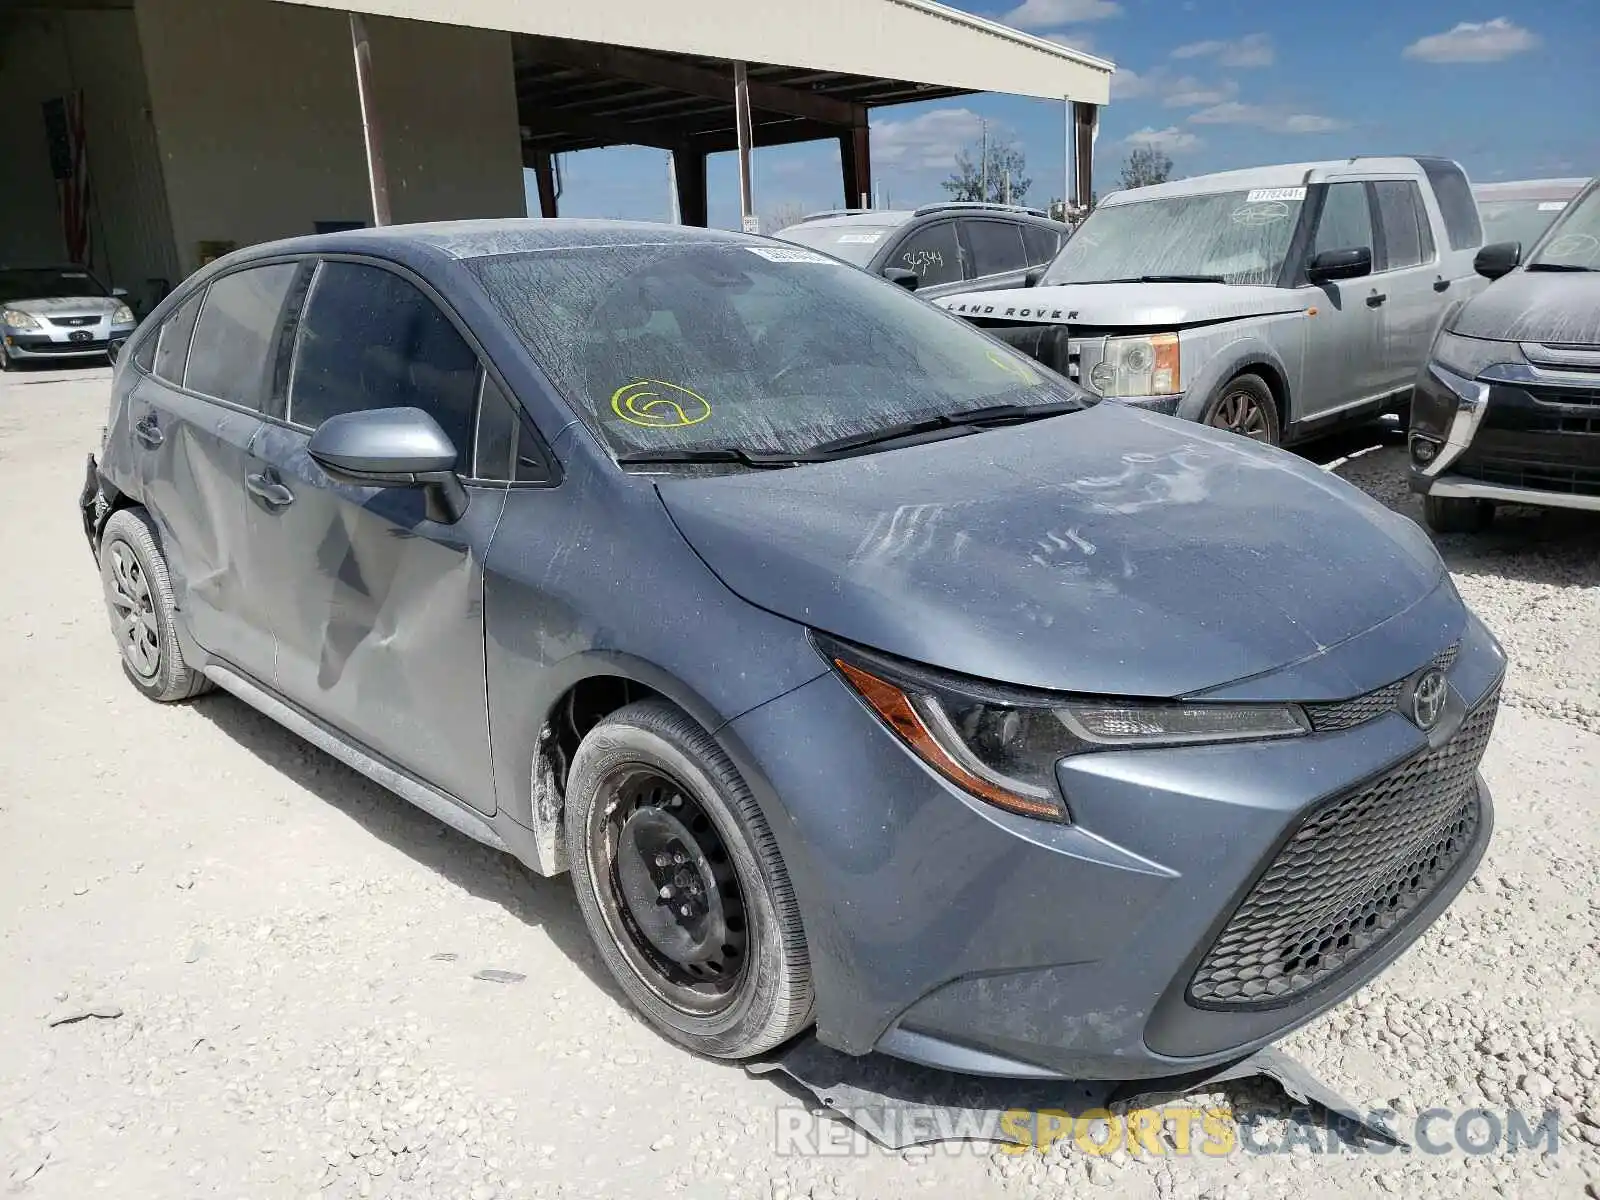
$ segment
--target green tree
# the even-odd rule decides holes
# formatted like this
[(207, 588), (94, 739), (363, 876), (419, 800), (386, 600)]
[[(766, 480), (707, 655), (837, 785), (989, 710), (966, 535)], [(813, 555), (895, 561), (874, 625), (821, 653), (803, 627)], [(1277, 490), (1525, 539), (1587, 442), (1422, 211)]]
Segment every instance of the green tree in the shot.
[(1172, 177), (1173, 161), (1164, 151), (1152, 146), (1141, 146), (1132, 150), (1123, 164), (1120, 181), (1123, 188), (1137, 188), (1165, 182)]
[[(1025, 154), (1015, 142), (1004, 138), (990, 137), (976, 145), (957, 152), (954, 172), (942, 185), (954, 201), (1022, 204), (1033, 181), (1027, 176)], [(987, 172), (983, 164), (987, 156)]]

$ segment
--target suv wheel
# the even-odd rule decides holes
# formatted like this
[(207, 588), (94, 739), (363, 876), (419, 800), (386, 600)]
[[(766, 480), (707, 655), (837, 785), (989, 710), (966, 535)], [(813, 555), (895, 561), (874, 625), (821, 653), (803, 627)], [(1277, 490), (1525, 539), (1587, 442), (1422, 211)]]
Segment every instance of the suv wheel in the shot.
[(748, 788), (727, 756), (699, 724), (665, 701), (647, 700), (629, 706), (603, 719), (582, 741), (573, 759), (565, 799), (565, 831), (579, 908), (607, 966), (630, 1000), (666, 1035), (701, 1054), (728, 1060), (756, 1055), (798, 1034), (811, 1020), (812, 998), (809, 957), (795, 897), (773, 835)]
[(1425, 524), (1436, 533), (1476, 533), (1485, 530), (1493, 521), (1496, 507), (1492, 501), (1468, 497), (1448, 497), (1428, 494), (1423, 497), (1423, 509)]
[(1281, 433), (1280, 417), (1271, 390), (1261, 376), (1246, 373), (1231, 379), (1211, 401), (1202, 417), (1202, 423), (1273, 445), (1279, 444)]
[(150, 518), (143, 509), (119, 509), (107, 519), (101, 537), (99, 555), (103, 586), (112, 628), (121, 653), (124, 672), (133, 684), (150, 699), (165, 703), (186, 699), (211, 689), (210, 681), (184, 662), (175, 629), (175, 606), (167, 570)]

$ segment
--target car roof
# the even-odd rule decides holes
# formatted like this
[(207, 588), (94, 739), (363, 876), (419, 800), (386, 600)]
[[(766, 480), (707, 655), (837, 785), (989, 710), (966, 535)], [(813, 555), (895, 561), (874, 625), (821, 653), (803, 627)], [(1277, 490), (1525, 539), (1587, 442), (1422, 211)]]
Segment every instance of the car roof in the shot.
[(865, 226), (870, 227), (897, 226), (912, 220), (917, 214), (912, 210), (900, 210), (882, 209), (866, 211), (847, 211), (813, 214), (784, 227), (784, 229), (791, 229), (801, 225), (819, 228)]
[(1569, 200), (1576, 196), (1590, 180), (1586, 178), (1570, 177), (1529, 180), (1503, 181), (1474, 185), (1473, 192), (1475, 199), (1488, 201), (1507, 200)]
[(1396, 172), (1421, 173), (1422, 167), (1417, 159), (1406, 157), (1358, 157), (1345, 159), (1279, 164), (1240, 169), (1198, 176), (1112, 193), (1101, 200), (1100, 204), (1118, 204), (1170, 197), (1256, 189), (1297, 187), (1320, 181), (1319, 177), (1337, 173), (1346, 176), (1370, 171), (1375, 174)]

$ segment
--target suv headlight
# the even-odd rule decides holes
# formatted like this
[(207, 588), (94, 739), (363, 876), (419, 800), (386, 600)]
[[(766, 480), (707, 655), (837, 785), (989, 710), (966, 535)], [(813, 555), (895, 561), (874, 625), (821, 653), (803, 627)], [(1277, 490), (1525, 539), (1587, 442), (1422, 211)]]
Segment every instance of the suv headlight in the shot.
[(1016, 814), (1059, 821), (1071, 820), (1055, 777), (1055, 763), (1068, 755), (1122, 748), (1147, 748), (1298, 737), (1308, 732), (1310, 725), (1300, 707), (1287, 704), (1162, 702), (1082, 699), (1002, 687), (904, 663), (814, 634), (820, 651), (877, 716), (929, 766), (972, 795)]
[(1090, 371), (1089, 381), (1104, 397), (1146, 397), (1178, 394), (1182, 389), (1178, 335), (1174, 333), (1106, 338), (1103, 360)]
[(111, 320), (114, 325), (135, 323), (135, 316), (128, 304), (122, 303), (115, 308), (112, 314)]
[(5, 309), (0, 311), (0, 322), (9, 327), (19, 329), (37, 329), (41, 327), (39, 321), (29, 314), (17, 310)]
[(1435, 340), (1430, 357), (1434, 361), (1470, 381), (1488, 367), (1498, 363), (1522, 363), (1526, 361), (1516, 343), (1461, 336), (1441, 329)]

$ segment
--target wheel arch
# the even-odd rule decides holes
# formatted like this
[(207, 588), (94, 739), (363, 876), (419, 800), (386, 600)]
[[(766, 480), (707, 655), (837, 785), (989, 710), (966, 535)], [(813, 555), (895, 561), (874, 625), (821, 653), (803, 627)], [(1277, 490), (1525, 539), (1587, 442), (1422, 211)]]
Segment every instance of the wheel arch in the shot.
[(1226, 347), (1207, 362), (1180, 405), (1177, 416), (1198, 422), (1210, 404), (1221, 390), (1242, 374), (1253, 373), (1262, 377), (1272, 395), (1278, 410), (1280, 430), (1285, 432), (1293, 421), (1290, 372), (1281, 355), (1266, 341), (1255, 338), (1247, 338)]

